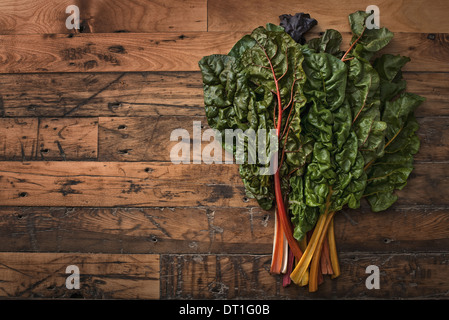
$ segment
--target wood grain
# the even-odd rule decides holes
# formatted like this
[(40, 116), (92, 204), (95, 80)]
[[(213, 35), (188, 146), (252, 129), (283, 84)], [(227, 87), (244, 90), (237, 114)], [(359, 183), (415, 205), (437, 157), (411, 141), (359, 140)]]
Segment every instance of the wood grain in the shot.
[[(167, 33), (162, 32), (149, 34), (129, 33), (80, 34), (69, 36), (62, 34), (40, 35), (0, 35), (0, 73), (84, 72), (179, 71), (198, 71), (198, 61), (204, 56), (214, 54), (226, 54), (241, 37), (247, 33), (241, 32), (201, 32)], [(431, 39), (426, 33), (397, 33), (389, 45), (382, 52), (409, 56), (413, 60), (403, 68), (408, 71), (440, 71), (449, 72), (447, 61), (449, 57), (449, 36), (445, 33), (435, 34)], [(344, 33), (344, 43), (349, 44), (350, 34)]]
[[(159, 255), (140, 255), (98, 254), (94, 255), (83, 253), (28, 253), (0, 252), (0, 259), (0, 297), (27, 298), (74, 298), (97, 299), (159, 299)], [(80, 283), (80, 289), (67, 289), (66, 280), (73, 272), (66, 272), (66, 268), (73, 265), (79, 267)]]
[[(447, 293), (449, 288), (447, 281), (447, 262), (449, 257), (448, 253), (398, 254), (375, 254), (355, 253), (342, 253), (339, 258), (341, 269), (341, 277), (331, 280), (327, 275), (316, 293), (309, 293), (307, 287), (299, 287), (294, 284), (284, 289), (279, 277), (269, 274), (271, 255), (162, 255), (161, 260), (161, 299), (248, 299), (256, 296), (261, 299), (319, 299), (448, 299)], [(379, 267), (380, 275), (380, 290), (370, 290), (366, 288), (365, 282), (369, 274), (364, 273), (369, 265), (375, 265)]]
[(22, 118), (18, 119), (6, 118), (0, 118), (0, 141), (2, 141), (3, 148), (0, 157), (1, 160), (19, 160), (23, 161), (36, 160), (91, 160), (97, 158), (98, 140), (98, 120), (94, 118)]
[[(83, 162), (61, 161), (49, 162), (45, 161), (27, 162), (4, 161), (0, 170), (0, 202), (5, 206), (62, 206), (103, 207), (128, 206), (132, 207), (165, 206), (173, 207), (187, 206), (247, 207), (256, 205), (255, 200), (246, 198), (236, 164), (214, 164), (210, 165), (190, 164), (173, 165), (165, 162)], [(449, 205), (449, 200), (445, 196), (449, 179), (449, 171), (446, 163), (416, 163), (406, 188), (397, 192), (399, 199), (395, 205)]]
[(35, 158), (37, 149), (38, 131), (39, 126), (37, 118), (18, 119), (8, 118), (0, 118), (0, 141), (1, 145), (0, 158), (2, 160), (22, 160)]
[(189, 139), (185, 146), (191, 151), (188, 154), (190, 161), (197, 160), (201, 161), (201, 154), (194, 153), (193, 143), (202, 143), (193, 136), (193, 121), (201, 122), (203, 126), (207, 126), (207, 122), (204, 117), (185, 117), (181, 116), (167, 117), (153, 117), (126, 118), (118, 117), (100, 117), (99, 147), (100, 161), (170, 161), (170, 150), (178, 143), (185, 144), (176, 137), (176, 141), (171, 141), (171, 133), (177, 129), (186, 129), (189, 133)]
[(204, 115), (203, 91), (200, 72), (136, 72), (132, 73), (74, 73), (69, 76), (65, 73), (45, 74), (0, 74), (1, 100), (0, 115), (5, 117), (73, 117), (122, 116), (180, 115), (190, 116)]
[[(175, 254), (185, 253), (190, 254), (220, 253), (235, 254), (271, 254), (274, 225), (274, 211), (263, 211), (260, 207), (236, 208), (213, 207), (208, 207), (113, 208), (67, 207), (0, 207), (0, 251), (33, 252), (79, 252), (140, 254), (144, 253)], [(338, 252), (372, 252), (395, 253), (446, 252), (449, 244), (449, 232), (448, 225), (449, 209), (445, 207), (419, 206), (396, 206), (380, 213), (373, 213), (364, 201), (361, 208), (356, 210), (346, 209), (335, 216), (335, 229)]]
[(198, 62), (204, 55), (229, 51), (232, 46), (242, 35), (241, 33), (222, 33), (218, 34), (205, 32), (165, 33), (118, 33), (80, 34), (69, 36), (62, 34), (40, 35), (0, 35), (0, 73), (60, 72), (73, 72), (98, 71), (102, 72), (149, 71), (198, 71)]
[[(193, 123), (196, 122), (202, 125), (201, 135), (209, 129), (206, 117), (151, 117), (114, 117), (100, 118), (99, 147), (99, 161), (172, 161), (170, 152), (176, 144), (185, 145), (181, 140), (170, 141), (172, 132), (177, 129), (186, 129), (191, 138), (186, 147), (190, 152), (190, 160), (204, 161), (213, 157), (205, 148), (221, 150), (220, 160), (224, 162), (226, 153), (218, 142), (213, 139), (209, 141), (200, 141), (201, 137), (196, 138), (193, 134)], [(421, 147), (415, 158), (416, 162), (431, 161), (447, 161), (449, 157), (448, 117), (425, 117), (418, 119), (420, 127), (418, 134), (421, 141)], [(200, 146), (197, 150), (196, 144)]]
[[(117, 73), (74, 73), (69, 76), (64, 73), (42, 74), (0, 74), (1, 97), (0, 102), (0, 116), (5, 117), (132, 117), (163, 116), (204, 116), (204, 107), (202, 81), (200, 71), (192, 72), (145, 72)], [(449, 108), (447, 102), (449, 98), (449, 73), (413, 72), (405, 72), (404, 77), (407, 81), (407, 91), (422, 95), (427, 99), (416, 111), (418, 117), (437, 116), (449, 116)]]
[[(0, 34), (47, 34), (80, 32), (101, 33), (126, 32), (188, 31), (207, 31), (207, 9), (205, 0), (189, 0), (185, 1), (167, 0), (136, 0), (124, 2), (117, 0), (44, 0), (31, 1), (23, 0), (8, 0), (0, 2)], [(69, 4), (78, 6), (80, 13), (80, 30), (66, 29), (66, 19), (71, 15), (65, 12)]]
[[(395, 1), (381, 0), (374, 3), (369, 0), (354, 1), (324, 0), (317, 0), (312, 2), (305, 0), (264, 1), (262, 6), (259, 0), (249, 0), (245, 1), (233, 0), (224, 1), (216, 0), (209, 0), (208, 5), (208, 19), (209, 31), (250, 31), (259, 26), (269, 22), (279, 25), (279, 16), (283, 14), (293, 14), (301, 12), (308, 13), (319, 22), (313, 31), (318, 32), (331, 28), (344, 32), (350, 32), (347, 15), (359, 10), (365, 11), (368, 6), (374, 4), (379, 7), (381, 26), (385, 26), (394, 32), (417, 32), (432, 33), (447, 32), (449, 28), (449, 21), (441, 14), (442, 10), (447, 10), (447, 3), (443, 0), (422, 1), (418, 0), (405, 0)], [(232, 19), (227, 13), (233, 12)]]
[(87, 160), (97, 158), (98, 138), (98, 120), (94, 118), (42, 118), (40, 121), (38, 143), (37, 159), (44, 160), (49, 160), (53, 159), (62, 160)]
[(219, 253), (223, 252), (236, 253), (267, 253), (271, 252), (274, 223), (273, 211), (265, 211), (257, 207), (243, 208), (199, 207), (181, 208), (177, 207), (143, 208), (103, 208), (33, 207), (29, 208), (19, 207), (5, 207), (0, 209), (0, 251), (68, 252), (116, 253), (118, 252), (130, 254), (153, 253)]
[(237, 169), (234, 165), (174, 165), (170, 163), (154, 162), (91, 162), (53, 161), (23, 162), (2, 162), (0, 170), (0, 201), (2, 205), (33, 206), (86, 206), (93, 207), (135, 206), (139, 207), (152, 206), (230, 206), (245, 207), (252, 203), (246, 198)]

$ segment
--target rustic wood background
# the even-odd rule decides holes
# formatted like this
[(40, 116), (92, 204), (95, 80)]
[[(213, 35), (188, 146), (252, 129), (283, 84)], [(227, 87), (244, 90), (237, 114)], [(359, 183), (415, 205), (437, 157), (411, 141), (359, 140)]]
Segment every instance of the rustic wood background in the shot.
[[(4, 298), (229, 299), (365, 299), (369, 298), (396, 299), (447, 299), (449, 290), (449, 34), (449, 1), (285, 0), (281, 1), (239, 0), (5, 0), (0, 3), (0, 296)], [(295, 286), (283, 288), (279, 277), (269, 275), (273, 228), (273, 212), (262, 211), (253, 200), (246, 199), (236, 165), (170, 164), (170, 132), (182, 127), (192, 132), (192, 121), (201, 121), (205, 129), (201, 76), (197, 64), (202, 56), (214, 53), (226, 53), (239, 38), (265, 22), (279, 23), (278, 15), (286, 13), (307, 12), (319, 21), (311, 37), (328, 28), (334, 28), (344, 32), (346, 46), (349, 40), (348, 14), (372, 4), (379, 6), (381, 23), (395, 33), (395, 38), (384, 52), (406, 55), (413, 59), (404, 69), (409, 91), (425, 96), (427, 100), (418, 111), (422, 145), (409, 185), (399, 193), (400, 200), (386, 212), (374, 214), (366, 207), (340, 212), (335, 218), (337, 242), (342, 272), (341, 278), (333, 280), (326, 278), (316, 294)], [(68, 290), (65, 285), (67, 265), (78, 265), (81, 276), (81, 289)], [(66, 7), (73, 4), (80, 8), (81, 27), (78, 31), (66, 29)], [(376, 264), (380, 269), (380, 290), (367, 290), (365, 268)]]

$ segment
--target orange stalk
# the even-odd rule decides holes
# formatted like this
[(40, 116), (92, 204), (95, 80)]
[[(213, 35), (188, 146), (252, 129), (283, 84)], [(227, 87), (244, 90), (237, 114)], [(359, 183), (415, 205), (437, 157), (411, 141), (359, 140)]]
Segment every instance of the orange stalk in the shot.
[(335, 237), (334, 223), (334, 219), (332, 219), (329, 227), (327, 237), (328, 237), (330, 254), (330, 258), (332, 266), (333, 272), (331, 276), (332, 280), (340, 275), (340, 268), (339, 264), (337, 251)]
[(323, 243), (322, 250), (320, 258), (320, 262), (321, 272), (323, 274), (333, 274), (332, 263), (331, 265), (330, 257), (329, 242), (328, 237), (329, 236), (325, 235)]
[(366, 29), (366, 26), (365, 26), (360, 35), (351, 45), (347, 51), (345, 53), (341, 59), (341, 61), (347, 61), (352, 59), (354, 58), (349, 58), (347, 59), (346, 57), (363, 35)]

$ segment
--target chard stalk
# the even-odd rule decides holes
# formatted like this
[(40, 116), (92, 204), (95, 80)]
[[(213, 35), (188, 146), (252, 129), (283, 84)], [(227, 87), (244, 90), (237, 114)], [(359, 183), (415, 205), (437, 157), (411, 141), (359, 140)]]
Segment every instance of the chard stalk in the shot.
[(333, 273), (331, 276), (332, 280), (340, 275), (340, 269), (337, 252), (335, 237), (334, 223), (334, 219), (332, 219), (329, 227), (327, 236), (329, 244), (330, 258), (333, 271)]
[(318, 261), (313, 264), (313, 268), (310, 269), (309, 280), (309, 291), (313, 290), (318, 284), (318, 273), (319, 259), (320, 255), (316, 254), (317, 249), (321, 250), (322, 243), (330, 222), (332, 219), (335, 212), (329, 212), (331, 202), (332, 188), (330, 187), (326, 202), (325, 211), (319, 217), (314, 229), (312, 236), (302, 257), (297, 265), (291, 274), (291, 277), (294, 283), (300, 284), (315, 255)]
[(333, 218), (335, 212), (332, 212), (325, 214), (325, 220), (323, 228), (318, 238), (315, 250), (317, 251), (313, 254), (312, 261), (310, 269), (309, 292), (313, 292), (317, 291), (318, 287), (319, 268), (319, 264), (321, 255), (321, 251), (323, 246), (323, 242), (328, 230), (329, 225)]
[[(293, 230), (290, 219), (286, 210), (281, 189), (280, 171), (278, 167), (274, 175), (274, 186), (275, 190), (276, 206), (280, 222), (283, 232), (286, 237), (288, 244), (294, 255), (297, 259), (301, 259), (303, 253), (299, 246), (298, 242), (293, 236)], [(277, 77), (271, 60), (263, 46), (259, 44), (267, 59), (272, 73), (275, 85), (276, 90), (275, 94), (277, 97), (277, 104), (278, 112), (277, 123), (275, 127), (278, 140), (281, 138), (282, 118), (283, 109), (279, 85), (279, 80), (286, 74), (287, 69), (281, 77)]]

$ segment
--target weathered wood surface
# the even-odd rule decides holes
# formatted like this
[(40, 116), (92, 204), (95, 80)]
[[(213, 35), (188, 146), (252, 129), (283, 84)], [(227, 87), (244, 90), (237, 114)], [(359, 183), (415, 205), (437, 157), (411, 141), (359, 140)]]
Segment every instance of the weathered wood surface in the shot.
[(207, 31), (207, 0), (189, 0), (185, 1), (167, 0), (135, 0), (131, 1), (109, 0), (39, 0), (35, 1), (21, 0), (5, 0), (0, 3), (0, 34), (43, 34), (72, 33), (76, 30), (68, 30), (64, 21), (70, 16), (66, 12), (66, 8), (71, 5), (78, 6), (80, 13), (80, 29), (76, 32), (89, 33), (108, 33), (141, 32), (184, 31)]
[[(256, 205), (255, 200), (247, 198), (238, 172), (238, 164), (182, 164), (176, 165), (164, 162), (106, 162), (38, 161), (32, 162), (4, 161), (0, 170), (0, 192), (3, 206), (36, 206), (129, 207), (166, 206), (170, 207), (195, 206), (247, 207)], [(397, 191), (399, 198), (396, 205), (449, 205), (449, 198), (443, 196), (449, 187), (449, 172), (446, 162), (416, 163), (408, 184), (403, 190)]]
[[(263, 211), (258, 207), (162, 207), (126, 208), (70, 207), (0, 207), (0, 251), (60, 252), (73, 252), (120, 253), (138, 254), (142, 253), (199, 254), (209, 253), (218, 254), (225, 252), (231, 254), (265, 254), (271, 251), (274, 223), (274, 211)], [(335, 217), (335, 229), (338, 247), (342, 252), (368, 252), (372, 251), (401, 253), (409, 251), (446, 252), (449, 242), (447, 237), (448, 227), (448, 209), (426, 206), (414, 207), (398, 206), (381, 213), (373, 213), (365, 206), (359, 210), (344, 210)]]
[[(315, 1), (312, 8), (306, 0), (286, 0), (279, 2), (267, 2), (262, 5), (256, 0), (245, 1), (229, 0), (225, 2), (220, 0), (195, 0), (181, 1), (171, 0), (131, 1), (126, 4), (120, 1), (92, 0), (35, 1), (21, 0), (7, 0), (0, 3), (0, 29), (2, 34), (51, 34), (72, 32), (66, 28), (65, 23), (67, 18), (66, 7), (70, 5), (77, 5), (80, 10), (80, 32), (85, 33), (143, 32), (186, 31), (250, 31), (256, 26), (279, 22), (279, 15), (284, 13), (309, 12), (320, 22), (314, 31), (323, 31), (331, 24), (336, 30), (349, 31), (346, 16), (357, 10), (362, 10), (373, 3), (367, 0), (355, 2), (348, 1), (343, 4), (338, 0), (324, 1)], [(434, 0), (430, 2), (404, 0), (392, 2), (387, 0), (375, 2), (382, 12), (382, 20), (388, 23), (388, 28), (394, 32), (443, 33), (449, 29), (449, 23), (441, 13), (448, 8), (444, 0)], [(228, 15), (232, 11), (232, 18)]]
[[(210, 299), (221, 299), (252, 298), (256, 296), (262, 299), (372, 299), (378, 298), (385, 299), (409, 298), (434, 299), (447, 299), (448, 284), (446, 279), (447, 275), (447, 263), (449, 255), (445, 253), (401, 254), (384, 254), (344, 253), (339, 256), (342, 275), (338, 278), (332, 280), (326, 275), (319, 291), (310, 294), (306, 288), (295, 286), (283, 287), (279, 278), (275, 278), (269, 274), (271, 256), (267, 255), (163, 255), (161, 262), (161, 297), (173, 299), (189, 299), (193, 298)], [(382, 271), (379, 290), (367, 290), (365, 285), (366, 275), (365, 270), (368, 265), (377, 265)]]
[[(0, 74), (0, 117), (117, 117), (180, 116), (204, 116), (203, 92), (200, 71), (191, 72), (142, 72), (120, 73), (76, 73), (68, 75), (64, 73), (46, 74)], [(407, 90), (425, 96), (427, 100), (416, 111), (418, 117), (439, 116), (449, 116), (449, 107), (447, 103), (449, 96), (449, 73), (419, 72), (405, 72), (404, 77), (407, 81)]]
[[(93, 72), (130, 72), (153, 71), (198, 71), (198, 62), (203, 56), (217, 53), (226, 54), (232, 47), (246, 32), (216, 31), (218, 32), (148, 33), (120, 33), (80, 34), (72, 35), (60, 34), (0, 35), (0, 73)], [(399, 54), (409, 56), (413, 61), (404, 67), (404, 71), (440, 71), (449, 72), (447, 57), (449, 53), (449, 34), (441, 33), (429, 35), (424, 33), (397, 33), (389, 45), (381, 53)], [(351, 37), (350, 33), (343, 33), (343, 48), (349, 47)]]
[[(152, 254), (132, 255), (110, 254), (91, 254), (85, 253), (81, 254), (63, 253), (23, 253), (1, 252), (0, 257), (0, 278), (3, 297), (24, 298), (76, 298), (99, 299), (154, 299), (159, 298), (159, 255)], [(66, 268), (70, 266), (75, 266), (79, 269), (80, 281), (80, 289), (67, 289), (65, 280), (74, 272)]]
[[(48, 1), (9, 0), (0, 2), (0, 297), (17, 298), (218, 299), (371, 299), (448, 299), (449, 279), (448, 163), (449, 71), (448, 4), (445, 0), (421, 1), (378, 1), (382, 23), (395, 32), (395, 38), (384, 51), (412, 57), (404, 72), (409, 90), (427, 98), (417, 111), (421, 148), (416, 157), (415, 170), (406, 188), (399, 192), (400, 200), (386, 212), (372, 214), (365, 203), (359, 210), (344, 210), (335, 217), (337, 243), (342, 271), (340, 278), (333, 280), (326, 278), (315, 295), (295, 286), (283, 288), (279, 277), (269, 274), (275, 212), (261, 210), (254, 201), (246, 197), (236, 164), (171, 164), (170, 150), (178, 142), (169, 140), (172, 129), (183, 128), (190, 134), (190, 160), (199, 159), (201, 153), (194, 149), (193, 121), (201, 121), (203, 131), (208, 128), (204, 114), (201, 76), (197, 63), (203, 55), (227, 52), (242, 35), (267, 22), (278, 23), (278, 15), (285, 13), (308, 12), (320, 22), (307, 37), (314, 37), (329, 26), (342, 31), (346, 47), (349, 42), (347, 14), (374, 3), (367, 1), (282, 1), (158, 0), (108, 1), (104, 0)], [(76, 31), (65, 28), (65, 7), (70, 4), (79, 5), (82, 29)], [(65, 286), (67, 265), (80, 266), (81, 289), (69, 291)], [(377, 265), (380, 269), (381, 290), (368, 290), (365, 285), (367, 265)], [(203, 140), (201, 150), (210, 143)]]
[[(87, 160), (114, 161), (171, 161), (171, 150), (177, 145), (185, 145), (190, 151), (188, 155), (189, 162), (206, 160), (211, 153), (204, 149), (215, 147), (214, 139), (202, 138), (208, 128), (207, 119), (203, 116), (192, 117), (178, 116), (150, 116), (146, 117), (116, 117), (80, 118), (0, 118), (0, 126), (6, 129), (0, 133), (0, 160)], [(418, 162), (431, 161), (446, 161), (449, 157), (448, 117), (438, 117), (418, 117), (420, 128), (418, 133), (421, 143), (421, 149), (414, 159)], [(171, 139), (172, 130), (183, 129), (188, 132), (191, 140), (185, 144), (177, 134)], [(199, 137), (193, 137), (193, 121), (199, 123), (203, 128)], [(225, 161), (225, 152), (222, 151), (221, 161)], [(200, 144), (201, 148), (195, 146)]]
[[(313, 17), (318, 20), (318, 25), (312, 30), (320, 32), (332, 28), (341, 32), (350, 31), (347, 18), (349, 14), (358, 10), (364, 10), (370, 5), (378, 5), (380, 12), (380, 24), (387, 26), (392, 32), (425, 33), (447, 33), (449, 29), (449, 21), (440, 13), (447, 10), (447, 2), (443, 0), (422, 1), (418, 0), (400, 0), (396, 1), (382, 0), (374, 2), (369, 0), (351, 1), (327, 0), (315, 0), (312, 5), (309, 0), (299, 0), (267, 1), (262, 3), (257, 0), (249, 0), (245, 1), (233, 0), (222, 1), (218, 0), (213, 0), (208, 2), (208, 31), (251, 31), (255, 26), (264, 25), (268, 22), (278, 24), (280, 15), (301, 12), (309, 13)], [(229, 18), (229, 12), (232, 12), (232, 18)]]

